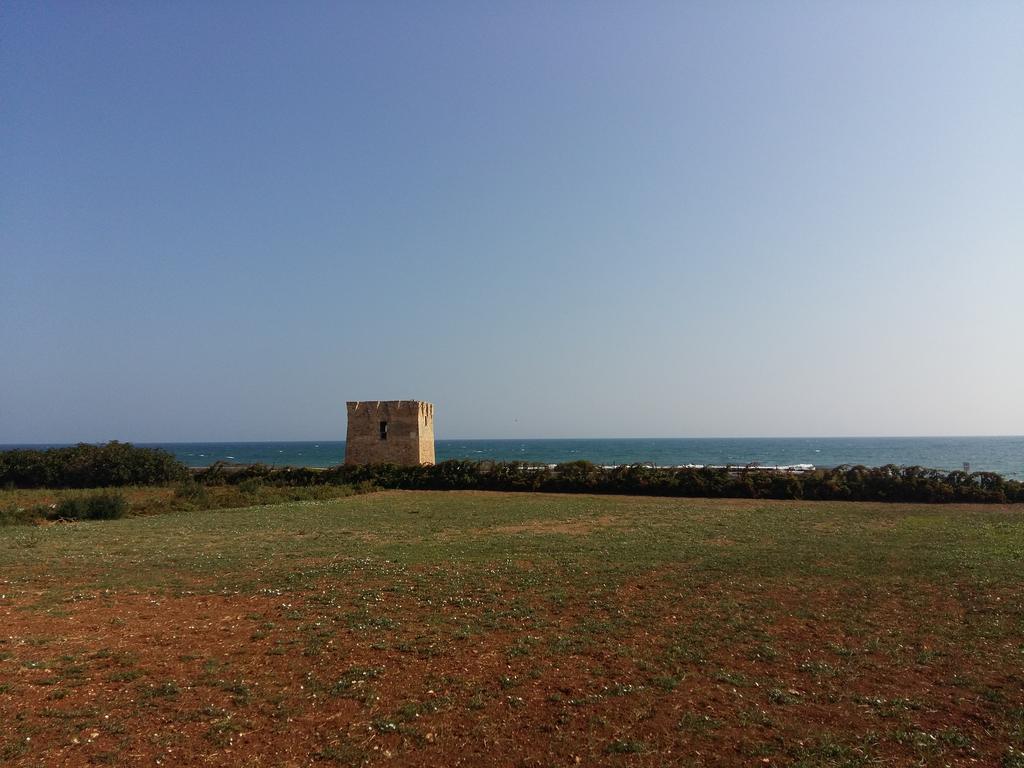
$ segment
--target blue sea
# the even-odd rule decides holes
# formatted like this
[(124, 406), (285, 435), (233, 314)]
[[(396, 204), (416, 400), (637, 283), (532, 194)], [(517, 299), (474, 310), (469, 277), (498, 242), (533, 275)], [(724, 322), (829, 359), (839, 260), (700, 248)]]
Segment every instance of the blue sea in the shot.
[[(584, 459), (600, 465), (651, 463), (659, 466), (702, 465), (744, 465), (756, 463), (766, 466), (786, 466), (808, 464), (821, 468), (845, 464), (879, 466), (887, 464), (917, 465), (944, 470), (962, 469), (966, 462), (972, 471), (991, 471), (1013, 479), (1024, 480), (1024, 437), (910, 437), (866, 438), (735, 438), (439, 440), (435, 443), (437, 460), (453, 459), (523, 461), (549, 464)], [(189, 466), (200, 467), (219, 461), (317, 467), (333, 466), (344, 461), (344, 441), (298, 442), (138, 443), (168, 450)]]
[[(994, 472), (1015, 479), (1024, 479), (1024, 437), (673, 437), (637, 438), (497, 440), (436, 440), (437, 461), (459, 459), (534, 462), (544, 464), (583, 460), (603, 465), (647, 463), (661, 467), (686, 465), (743, 466), (756, 463), (766, 467), (804, 465), (832, 468), (841, 464), (860, 464), (874, 468), (885, 464), (914, 465), (945, 470), (963, 469), (969, 463), (971, 471)], [(293, 442), (165, 442), (135, 443), (167, 450), (190, 467), (204, 467), (219, 461), (246, 464), (262, 463), (283, 466), (330, 467), (345, 460), (345, 442), (341, 440)], [(0, 450), (12, 447), (46, 447), (50, 445), (0, 445)]]

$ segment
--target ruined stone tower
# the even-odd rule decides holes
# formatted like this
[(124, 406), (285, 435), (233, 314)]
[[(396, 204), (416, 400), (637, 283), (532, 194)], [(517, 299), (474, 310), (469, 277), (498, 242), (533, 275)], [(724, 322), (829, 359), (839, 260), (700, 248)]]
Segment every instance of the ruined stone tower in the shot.
[(346, 464), (367, 464), (390, 463), (406, 465), (435, 464), (433, 404), (412, 400), (395, 401), (348, 401), (347, 406), (348, 421), (345, 460)]

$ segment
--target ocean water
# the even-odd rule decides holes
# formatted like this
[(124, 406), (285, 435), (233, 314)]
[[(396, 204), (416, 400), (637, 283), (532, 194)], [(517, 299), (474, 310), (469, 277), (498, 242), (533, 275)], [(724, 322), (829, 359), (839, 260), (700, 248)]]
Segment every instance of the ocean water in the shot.
[[(600, 465), (651, 463), (662, 467), (691, 464), (744, 465), (756, 462), (768, 466), (810, 464), (821, 468), (851, 463), (877, 467), (886, 464), (917, 465), (944, 470), (962, 469), (969, 462), (971, 471), (991, 471), (1013, 479), (1024, 480), (1024, 437), (903, 437), (895, 438), (731, 438), (460, 440), (437, 440), (436, 459), (513, 460), (550, 464), (583, 459)], [(344, 441), (322, 441), (318, 442), (162, 443), (141, 444), (166, 449), (190, 466), (206, 466), (216, 461), (319, 467), (332, 466), (344, 461)]]
[[(787, 466), (797, 464), (811, 464), (817, 467), (833, 467), (843, 464), (861, 464), (874, 468), (885, 464), (914, 465), (946, 470), (962, 469), (967, 462), (973, 471), (996, 472), (1007, 477), (1024, 480), (1024, 437), (752, 437), (736, 438), (714, 437), (670, 437), (662, 438), (551, 439), (539, 440), (436, 440), (437, 460), (460, 459), (534, 462), (548, 464), (585, 459), (596, 464), (625, 464), (648, 463), (660, 466), (677, 466), (686, 464)], [(164, 448), (190, 467), (204, 467), (218, 461), (328, 468), (345, 460), (345, 442), (324, 440), (317, 442), (182, 442), (138, 443)]]

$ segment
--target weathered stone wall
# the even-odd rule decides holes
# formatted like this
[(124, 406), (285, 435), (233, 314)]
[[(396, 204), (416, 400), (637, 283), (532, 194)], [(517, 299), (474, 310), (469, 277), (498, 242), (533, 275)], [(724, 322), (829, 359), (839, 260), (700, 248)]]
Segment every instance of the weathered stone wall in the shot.
[[(427, 402), (406, 400), (402, 401), (351, 401), (347, 403), (348, 422), (345, 460), (346, 464), (364, 464), (393, 463), (403, 465), (435, 464), (433, 405)], [(381, 422), (386, 422), (386, 440), (381, 435)]]

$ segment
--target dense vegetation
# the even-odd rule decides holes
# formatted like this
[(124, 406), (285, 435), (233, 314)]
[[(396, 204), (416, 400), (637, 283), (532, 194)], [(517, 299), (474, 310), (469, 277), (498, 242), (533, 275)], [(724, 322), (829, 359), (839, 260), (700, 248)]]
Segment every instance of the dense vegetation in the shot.
[(91, 488), (133, 485), (158, 485), (185, 480), (188, 475), (188, 468), (165, 450), (138, 447), (131, 444), (112, 441), (104, 445), (82, 444), (66, 447), (46, 449), (20, 449), (0, 451), (0, 486), (20, 488)]
[(1024, 484), (990, 472), (945, 472), (917, 467), (884, 466), (877, 468), (846, 466), (798, 473), (749, 468), (658, 468), (639, 464), (605, 468), (582, 460), (549, 467), (522, 463), (478, 462), (451, 460), (431, 466), (339, 466), (327, 469), (277, 468), (258, 464), (238, 469), (218, 463), (196, 474), (196, 481), (206, 484), (258, 482), (296, 486), (335, 483), (397, 489), (536, 491), (695, 497), (922, 502), (978, 502), (993, 503), (1024, 502)]
[(113, 491), (103, 491), (83, 496), (69, 496), (56, 505), (53, 516), (54, 519), (86, 519), (97, 520), (122, 518), (128, 509), (128, 503), (123, 494)]
[(1024, 484), (989, 472), (945, 471), (888, 465), (882, 467), (846, 466), (802, 472), (782, 472), (756, 468), (660, 468), (639, 464), (605, 468), (583, 460), (551, 466), (513, 462), (479, 462), (452, 460), (429, 466), (401, 466), (389, 464), (369, 466), (337, 466), (326, 469), (216, 464), (193, 474), (172, 455), (160, 449), (144, 448), (114, 441), (102, 446), (83, 444), (66, 448), (0, 451), (0, 486), (19, 488), (90, 488), (186, 484), (181, 493), (202, 496), (199, 487), (226, 486), (293, 488), (342, 485), (362, 488), (573, 492), (691, 497), (922, 502), (1024, 502)]

